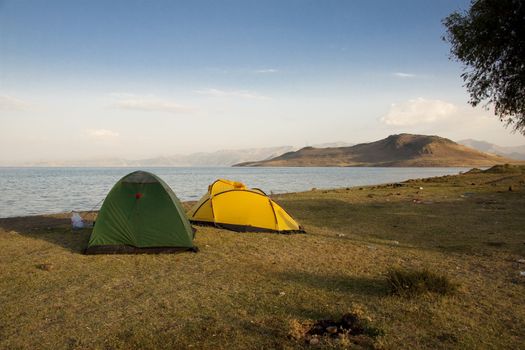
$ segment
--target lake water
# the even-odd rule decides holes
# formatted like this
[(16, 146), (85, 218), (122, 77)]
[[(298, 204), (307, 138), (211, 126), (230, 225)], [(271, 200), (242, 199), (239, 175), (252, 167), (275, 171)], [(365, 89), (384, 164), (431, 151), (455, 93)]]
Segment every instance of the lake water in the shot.
[[(141, 168), (159, 175), (172, 188), (181, 200), (198, 200), (206, 191), (209, 184), (219, 177), (244, 182), (247, 186), (260, 188), (269, 193), (278, 193), (304, 191), (313, 188), (323, 189), (395, 182), (416, 178), (453, 174), (468, 170), (468, 168), (321, 168), (314, 167), (304, 168), (286, 168), (190, 167), (180, 167), (164, 168)], [(113, 185), (123, 176), (138, 169), (130, 168), (0, 168), (0, 217), (8, 217), (97, 209)]]

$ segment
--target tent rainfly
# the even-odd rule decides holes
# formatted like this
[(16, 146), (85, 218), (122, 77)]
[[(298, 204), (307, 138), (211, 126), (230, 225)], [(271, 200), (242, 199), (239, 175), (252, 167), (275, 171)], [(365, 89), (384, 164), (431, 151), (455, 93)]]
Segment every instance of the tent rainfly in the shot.
[(194, 232), (187, 218), (180, 202), (169, 186), (157, 176), (148, 172), (136, 171), (125, 176), (115, 184), (105, 199), (99, 213), (86, 250), (86, 254), (144, 253), (167, 253), (187, 250), (198, 251), (193, 244)]
[(217, 180), (208, 187), (208, 191), (192, 209), (189, 214), (191, 223), (202, 225), (212, 225), (230, 230), (244, 232), (248, 231), (261, 232), (296, 233), (304, 233), (303, 229), (287, 212), (271, 199), (260, 189), (249, 189), (242, 183), (221, 179)]

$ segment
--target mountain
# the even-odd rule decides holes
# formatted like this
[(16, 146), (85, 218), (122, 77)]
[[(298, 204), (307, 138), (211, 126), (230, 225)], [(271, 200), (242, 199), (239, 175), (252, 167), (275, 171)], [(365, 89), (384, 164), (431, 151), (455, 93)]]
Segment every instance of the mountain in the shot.
[(183, 155), (176, 155), (134, 160), (113, 157), (82, 159), (76, 160), (56, 161), (28, 162), (20, 164), (16, 164), (13, 166), (38, 166), (61, 167), (139, 167), (190, 166), (230, 166), (237, 163), (255, 159), (260, 160), (270, 159), (290, 151), (298, 149), (291, 146), (280, 146), (278, 147), (256, 148), (233, 150), (221, 150), (213, 152), (202, 152)]
[(484, 152), (503, 156), (515, 159), (525, 160), (525, 145), (510, 147), (501, 146), (484, 141), (475, 140), (471, 139), (459, 140), (458, 143), (478, 150)]
[(317, 144), (311, 146), (311, 147), (318, 148), (326, 148), (343, 147), (347, 147), (355, 145), (355, 143), (351, 143), (339, 141), (338, 142), (334, 142)]
[(286, 152), (294, 150), (293, 146), (280, 146), (282, 147), (257, 148), (234, 150), (221, 150), (213, 152), (203, 152), (186, 155), (177, 155), (169, 157), (160, 157), (136, 161), (138, 166), (230, 166), (236, 163), (246, 161), (252, 159), (259, 159), (264, 160), (273, 158)]
[[(183, 155), (175, 155), (149, 158), (136, 160), (114, 157), (91, 158), (74, 160), (54, 161), (28, 162), (13, 164), (0, 164), (0, 166), (26, 166), (49, 167), (171, 167), (181, 167), (185, 166), (190, 167), (211, 167), (232, 166), (233, 164), (255, 160), (265, 160), (273, 158), (288, 152), (297, 150), (299, 147), (287, 146), (277, 146), (279, 147), (256, 148), (229, 150), (222, 150), (211, 152), (202, 152)], [(352, 144), (345, 142), (334, 142), (330, 143), (318, 144), (313, 147), (319, 148), (348, 146)]]
[(296, 151), (288, 152), (282, 155), (268, 160), (236, 164), (236, 166), (340, 166), (357, 166), (414, 167), (465, 166), (489, 166), (500, 163), (517, 162), (513, 160), (481, 152), (454, 142), (448, 139), (436, 136), (404, 134), (390, 136), (384, 139), (369, 143), (364, 143), (349, 147), (320, 148), (306, 147)]

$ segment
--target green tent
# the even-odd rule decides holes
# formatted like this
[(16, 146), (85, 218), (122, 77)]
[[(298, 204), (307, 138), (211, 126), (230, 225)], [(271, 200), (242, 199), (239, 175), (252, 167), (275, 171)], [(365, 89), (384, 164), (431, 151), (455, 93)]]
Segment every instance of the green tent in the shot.
[(177, 197), (168, 185), (155, 175), (142, 171), (137, 171), (127, 175), (117, 182), (107, 196), (100, 210), (85, 253), (90, 254), (123, 253), (150, 253), (173, 252), (184, 250), (196, 250), (193, 244), (194, 232)]

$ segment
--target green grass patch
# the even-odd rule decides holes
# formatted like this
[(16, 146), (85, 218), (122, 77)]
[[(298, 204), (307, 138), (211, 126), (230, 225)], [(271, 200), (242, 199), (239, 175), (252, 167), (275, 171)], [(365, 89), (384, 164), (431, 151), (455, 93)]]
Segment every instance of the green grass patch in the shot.
[(429, 271), (428, 269), (419, 270), (396, 268), (392, 268), (387, 273), (387, 280), (390, 290), (390, 294), (395, 295), (409, 297), (427, 293), (435, 293), (443, 295), (452, 294), (457, 290), (457, 285), (449, 280), (447, 276)]

